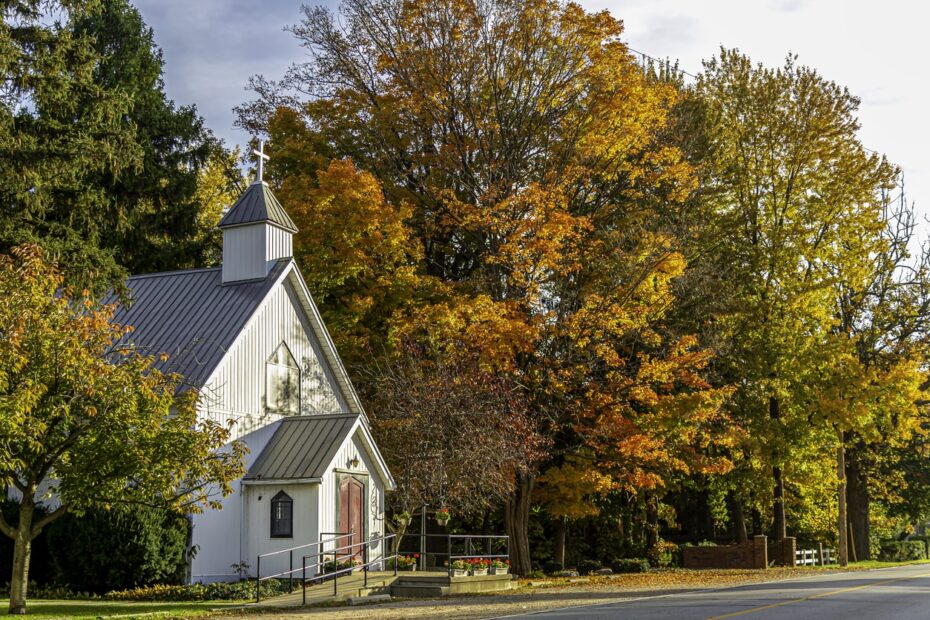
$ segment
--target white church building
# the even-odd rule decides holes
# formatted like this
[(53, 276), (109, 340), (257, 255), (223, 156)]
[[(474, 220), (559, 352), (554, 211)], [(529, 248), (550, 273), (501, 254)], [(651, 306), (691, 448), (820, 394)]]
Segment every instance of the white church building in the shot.
[[(236, 492), (224, 499), (222, 510), (208, 510), (192, 517), (191, 582), (238, 580), (243, 562), (253, 574), (257, 555), (309, 544), (336, 533), (351, 532), (353, 544), (384, 535), (385, 492), (394, 489), (394, 482), (372, 436), (364, 410), (291, 253), (294, 224), (267, 185), (259, 179), (227, 211), (219, 225), (223, 234), (222, 267), (133, 276), (127, 282), (131, 303), (119, 309), (113, 320), (134, 328), (130, 338), (141, 349), (170, 356), (161, 369), (182, 374), (186, 383), (200, 391), (199, 415), (225, 424), (232, 421), (234, 438), (247, 443), (246, 476), (232, 484)], [(262, 576), (288, 570), (289, 553), (262, 559)], [(369, 560), (375, 560), (384, 549), (372, 544)]]

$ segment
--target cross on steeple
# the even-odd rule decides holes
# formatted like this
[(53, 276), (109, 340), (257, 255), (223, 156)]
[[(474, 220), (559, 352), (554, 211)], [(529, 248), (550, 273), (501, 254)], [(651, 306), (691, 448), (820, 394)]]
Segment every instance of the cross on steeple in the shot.
[(260, 143), (259, 149), (253, 149), (253, 154), (255, 154), (258, 158), (257, 178), (256, 182), (263, 183), (263, 163), (271, 158), (264, 153), (264, 143), (263, 139)]

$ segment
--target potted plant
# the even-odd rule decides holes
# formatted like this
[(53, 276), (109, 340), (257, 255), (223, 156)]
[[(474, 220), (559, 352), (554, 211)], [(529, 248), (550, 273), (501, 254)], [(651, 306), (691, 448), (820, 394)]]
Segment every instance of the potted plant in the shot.
[(486, 576), (488, 573), (489, 564), (487, 560), (479, 558), (474, 558), (469, 561), (471, 569), (471, 576)]
[(503, 560), (496, 558), (491, 561), (490, 566), (491, 570), (491, 574), (500, 575), (505, 575), (509, 573), (509, 560)]
[(452, 562), (451, 566), (452, 572), (452, 576), (459, 577), (468, 575), (469, 569), (469, 565), (466, 561), (461, 559), (457, 559)]
[(398, 565), (398, 569), (402, 571), (416, 571), (419, 557), (418, 552), (411, 555), (399, 555), (396, 560)]
[(439, 508), (436, 512), (436, 517), (437, 523), (441, 526), (445, 526), (448, 522), (450, 518), (450, 511), (446, 508)]
[(400, 527), (405, 528), (409, 524), (411, 520), (411, 513), (405, 510), (395, 516), (395, 521)]
[(348, 558), (344, 560), (335, 559), (324, 563), (323, 566), (323, 573), (332, 573), (359, 566), (361, 563), (357, 558)]

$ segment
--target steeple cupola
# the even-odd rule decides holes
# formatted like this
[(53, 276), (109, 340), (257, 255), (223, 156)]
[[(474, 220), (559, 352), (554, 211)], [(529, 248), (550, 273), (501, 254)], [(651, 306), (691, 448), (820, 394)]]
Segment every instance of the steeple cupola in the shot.
[(298, 230), (268, 186), (262, 179), (263, 160), (268, 158), (262, 151), (255, 151), (259, 158), (259, 177), (220, 220), (219, 227), (223, 232), (222, 282), (226, 283), (264, 278), (279, 259), (293, 256), (292, 237)]

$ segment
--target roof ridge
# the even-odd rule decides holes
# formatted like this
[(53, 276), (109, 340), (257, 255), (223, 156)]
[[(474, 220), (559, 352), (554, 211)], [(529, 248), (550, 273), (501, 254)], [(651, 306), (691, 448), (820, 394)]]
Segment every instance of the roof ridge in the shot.
[(176, 270), (129, 275), (126, 280), (134, 279), (133, 280), (146, 278), (172, 276), (173, 275), (190, 274), (194, 273), (221, 270), (221, 266), (214, 267), (204, 267)]
[(315, 419), (332, 419), (337, 418), (360, 417), (360, 414), (349, 412), (344, 412), (336, 414), (302, 414), (283, 417), (280, 422), (295, 421), (309, 421)]

